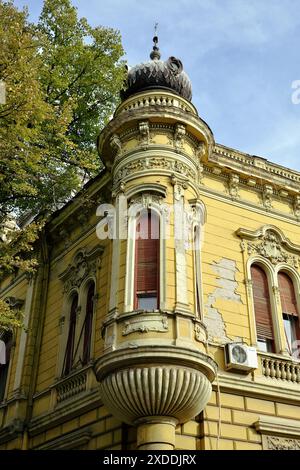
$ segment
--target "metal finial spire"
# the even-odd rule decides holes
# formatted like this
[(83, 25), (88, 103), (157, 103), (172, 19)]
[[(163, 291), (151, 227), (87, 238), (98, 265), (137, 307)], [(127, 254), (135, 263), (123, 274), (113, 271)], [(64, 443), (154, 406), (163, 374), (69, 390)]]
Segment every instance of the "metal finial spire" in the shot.
[(153, 41), (154, 43), (153, 50), (150, 55), (150, 58), (153, 60), (158, 60), (162, 57), (161, 56), (158, 46), (157, 47), (158, 41), (157, 31), (158, 29), (158, 23), (155, 23), (154, 30), (154, 34)]

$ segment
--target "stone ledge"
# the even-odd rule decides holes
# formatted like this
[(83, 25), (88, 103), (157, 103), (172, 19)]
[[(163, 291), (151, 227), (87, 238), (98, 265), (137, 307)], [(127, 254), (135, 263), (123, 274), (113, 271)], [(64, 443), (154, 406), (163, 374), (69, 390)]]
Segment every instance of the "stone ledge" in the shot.
[(68, 435), (61, 436), (50, 441), (37, 446), (33, 449), (40, 450), (73, 450), (77, 447), (81, 446), (88, 443), (92, 436), (92, 433), (90, 429), (85, 429), (83, 430), (77, 430), (73, 432), (66, 434)]
[(295, 420), (274, 417), (272, 416), (265, 416), (258, 418), (260, 419), (253, 424), (257, 432), (263, 434), (279, 435), (300, 438), (300, 422)]
[(32, 419), (28, 426), (30, 436), (35, 436), (40, 433), (50, 429), (85, 412), (102, 405), (103, 405), (98, 387), (91, 392), (84, 394), (82, 394), (75, 398), (69, 403), (64, 403), (63, 407), (54, 410)]
[(153, 365), (155, 364), (167, 367), (173, 365), (179, 367), (185, 367), (197, 370), (205, 374), (210, 381), (214, 380), (218, 366), (214, 360), (209, 356), (196, 349), (182, 347), (169, 345), (153, 345), (141, 346), (132, 344), (131, 348), (127, 347), (121, 348), (103, 355), (101, 359), (96, 362), (95, 366), (95, 370), (97, 377), (100, 381), (112, 371), (120, 370), (122, 368), (129, 368), (132, 366)]

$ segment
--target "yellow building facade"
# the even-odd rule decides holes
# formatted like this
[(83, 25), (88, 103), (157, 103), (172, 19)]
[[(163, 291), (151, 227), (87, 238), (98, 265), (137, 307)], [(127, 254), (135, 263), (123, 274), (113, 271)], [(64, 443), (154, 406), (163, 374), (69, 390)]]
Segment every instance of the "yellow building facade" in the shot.
[[(0, 338), (10, 352), (5, 365), (1, 363), (0, 449), (48, 449), (113, 450), (146, 449), (229, 450), (300, 449), (300, 365), (297, 348), (300, 299), (300, 174), (270, 162), (215, 143), (213, 133), (192, 104), (189, 79), (183, 71), (181, 62), (174, 58), (162, 62), (156, 43), (149, 62), (131, 69), (123, 99), (112, 119), (99, 136), (98, 145), (106, 169), (65, 206), (50, 217), (36, 245), (39, 267), (31, 278), (22, 273), (1, 280), (1, 294), (12, 306), (23, 309), (25, 328), (12, 332), (2, 332)], [(142, 212), (156, 216), (158, 231), (156, 250), (155, 287), (144, 287), (143, 264), (147, 263), (147, 245), (136, 242)], [(285, 305), (280, 279), (289, 279), (294, 292), (292, 314)], [(258, 275), (264, 276), (264, 288), (254, 284), (254, 266)]]

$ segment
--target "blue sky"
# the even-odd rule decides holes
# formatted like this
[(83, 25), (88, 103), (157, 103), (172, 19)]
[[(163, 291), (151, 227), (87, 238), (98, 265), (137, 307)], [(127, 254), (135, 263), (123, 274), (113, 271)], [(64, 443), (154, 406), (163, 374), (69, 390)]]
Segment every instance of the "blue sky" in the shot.
[[(72, 0), (81, 16), (85, 16), (91, 24), (114, 27), (121, 31), (127, 62), (131, 65), (147, 60), (152, 46), (154, 22), (159, 22), (159, 44), (163, 60), (173, 55), (181, 59), (185, 70), (191, 78), (193, 89), (193, 101), (201, 116), (213, 130), (216, 142), (256, 155), (300, 171), (300, 105), (292, 102), (292, 82), (300, 79), (300, 0)], [(43, 0), (14, 0), (18, 7), (28, 5), (31, 19), (36, 20), (41, 10)]]

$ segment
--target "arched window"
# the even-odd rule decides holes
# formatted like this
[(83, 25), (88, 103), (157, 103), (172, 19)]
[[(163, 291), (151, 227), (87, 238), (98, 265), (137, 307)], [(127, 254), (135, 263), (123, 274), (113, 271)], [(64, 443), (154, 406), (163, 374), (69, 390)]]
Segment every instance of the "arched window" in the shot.
[(284, 272), (278, 272), (278, 282), (280, 294), (282, 310), (284, 327), (286, 340), (288, 349), (291, 355), (297, 347), (294, 341), (300, 340), (300, 334), (299, 317), (297, 304), (295, 292), (293, 282), (289, 275)]
[(160, 241), (159, 236), (160, 224), (159, 217), (154, 211), (148, 210), (141, 211), (136, 226), (135, 266), (135, 308), (145, 310), (154, 310), (159, 308), (159, 251)]
[(255, 316), (256, 323), (257, 339), (258, 348), (262, 351), (271, 352), (275, 352), (274, 336), (273, 329), (271, 306), (269, 290), (268, 281), (265, 271), (257, 264), (253, 264), (251, 267), (251, 274), (253, 290), (253, 296)]
[(13, 340), (13, 334), (9, 331), (5, 332), (0, 343), (0, 402), (4, 400), (5, 395), (5, 391), (8, 377), (8, 373), (10, 360), (11, 351)]
[(91, 340), (92, 332), (93, 318), (94, 302), (95, 290), (95, 286), (94, 282), (91, 282), (88, 287), (86, 301), (86, 309), (84, 325), (83, 353), (82, 357), (82, 361), (83, 365), (87, 364), (90, 359), (91, 353)]
[(69, 374), (72, 368), (74, 356), (74, 347), (76, 328), (76, 322), (78, 302), (78, 296), (79, 295), (75, 294), (72, 299), (71, 306), (69, 321), (69, 328), (66, 348), (64, 360), (63, 373), (65, 375)]

